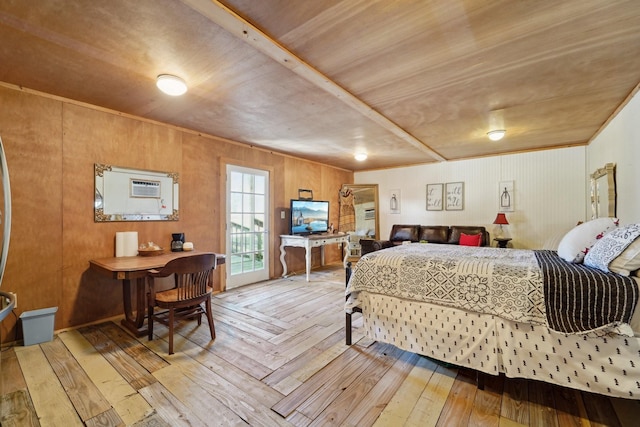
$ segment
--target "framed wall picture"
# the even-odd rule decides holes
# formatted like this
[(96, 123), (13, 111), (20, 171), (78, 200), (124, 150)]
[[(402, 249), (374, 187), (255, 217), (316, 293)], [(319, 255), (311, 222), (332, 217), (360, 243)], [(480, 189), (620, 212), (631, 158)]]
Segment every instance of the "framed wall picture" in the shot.
[(389, 201), (390, 213), (393, 214), (400, 214), (401, 212), (400, 201), (401, 203), (400, 190), (401, 189), (392, 189), (394, 190), (390, 190)]
[(443, 183), (438, 183), (436, 184), (427, 184), (426, 191), (426, 211), (439, 211), (443, 210)]
[(453, 182), (451, 183), (446, 183), (445, 188), (445, 192), (446, 196), (445, 203), (446, 210), (463, 210), (464, 206), (464, 182)]
[(499, 184), (499, 192), (498, 196), (499, 206), (498, 212), (510, 212), (514, 211), (514, 181), (500, 181)]

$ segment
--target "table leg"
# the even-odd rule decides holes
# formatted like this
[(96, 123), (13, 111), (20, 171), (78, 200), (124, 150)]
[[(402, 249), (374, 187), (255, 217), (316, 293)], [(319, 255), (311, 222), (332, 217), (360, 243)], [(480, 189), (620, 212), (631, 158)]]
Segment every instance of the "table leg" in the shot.
[(342, 246), (344, 254), (343, 263), (344, 268), (348, 267), (347, 266), (348, 258), (350, 254), (350, 250), (349, 245), (350, 244), (342, 242), (344, 243), (340, 243)]
[(131, 294), (131, 280), (127, 279), (123, 279), (123, 302), (125, 318), (120, 322), (124, 326), (136, 336), (143, 336), (147, 334), (147, 329), (143, 328), (146, 312), (146, 283), (144, 278), (138, 278), (136, 281), (136, 311), (134, 318)]
[(282, 277), (286, 277), (288, 271), (286, 262), (285, 258), (285, 254), (286, 254), (284, 242), (280, 245), (280, 261), (282, 265), (283, 269), (283, 272)]
[(310, 248), (308, 244), (306, 245), (305, 246), (305, 253), (306, 273), (306, 281), (309, 282), (310, 280), (311, 260), (311, 246)]

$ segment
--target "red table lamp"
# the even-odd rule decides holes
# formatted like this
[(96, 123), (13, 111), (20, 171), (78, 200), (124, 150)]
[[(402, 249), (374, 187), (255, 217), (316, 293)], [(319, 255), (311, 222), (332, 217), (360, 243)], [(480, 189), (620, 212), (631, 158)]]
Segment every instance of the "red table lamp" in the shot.
[(505, 230), (503, 229), (503, 225), (507, 225), (509, 224), (506, 217), (504, 213), (498, 213), (493, 223), (499, 225), (499, 230), (496, 234), (496, 238), (504, 238), (505, 236)]

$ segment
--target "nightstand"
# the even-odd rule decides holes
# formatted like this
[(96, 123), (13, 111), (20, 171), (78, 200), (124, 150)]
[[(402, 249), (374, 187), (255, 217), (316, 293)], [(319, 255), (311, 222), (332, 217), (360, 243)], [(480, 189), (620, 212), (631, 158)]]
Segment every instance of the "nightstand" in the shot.
[(509, 238), (494, 238), (493, 241), (494, 239), (497, 243), (497, 247), (502, 248), (507, 248), (507, 243), (513, 239)]

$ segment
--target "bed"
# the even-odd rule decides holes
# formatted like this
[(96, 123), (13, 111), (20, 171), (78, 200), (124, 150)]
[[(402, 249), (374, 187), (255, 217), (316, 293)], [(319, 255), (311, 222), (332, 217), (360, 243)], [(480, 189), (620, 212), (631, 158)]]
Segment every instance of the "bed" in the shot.
[(542, 251), (413, 243), (366, 254), (360, 259), (352, 273), (348, 271), (346, 310), (347, 345), (351, 340), (351, 313), (362, 312), (365, 333), (369, 338), (394, 345), (402, 349), (489, 374), (538, 380), (610, 396), (640, 400), (640, 311), (636, 309), (640, 293), (638, 277), (603, 271), (581, 262), (569, 262), (558, 255), (562, 251)]

